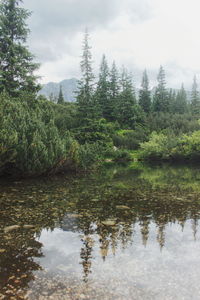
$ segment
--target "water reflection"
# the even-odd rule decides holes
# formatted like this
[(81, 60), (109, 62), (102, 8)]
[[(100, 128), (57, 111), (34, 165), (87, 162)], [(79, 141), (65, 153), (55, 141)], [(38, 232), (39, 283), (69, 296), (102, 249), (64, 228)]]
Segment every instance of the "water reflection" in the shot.
[[(136, 169), (109, 169), (96, 176), (92, 175), (88, 177), (77, 179), (62, 178), (58, 177), (41, 181), (17, 182), (13, 184), (2, 184), (0, 198), (1, 209), (0, 214), (0, 299), (22, 299), (26, 296), (26, 292), (37, 276), (39, 270), (46, 269), (52, 264), (51, 272), (58, 269), (65, 273), (77, 272), (84, 282), (88, 282), (103, 260), (104, 264), (112, 256), (117, 262), (117, 256), (121, 257), (122, 253), (127, 250), (134, 249), (140, 242), (144, 248), (153, 243), (159, 245), (160, 250), (164, 249), (168, 239), (176, 242), (177, 225), (183, 233), (186, 225), (188, 231), (189, 221), (193, 240), (197, 239), (199, 215), (200, 211), (199, 170), (187, 167), (143, 169)], [(57, 253), (62, 244), (57, 244), (55, 239), (59, 234), (55, 229), (66, 234), (61, 240), (63, 247), (72, 248), (71, 253), (75, 253), (75, 258), (72, 254), (70, 262)], [(46, 250), (50, 239), (53, 244), (51, 253)], [(128, 258), (137, 257), (134, 251)], [(176, 228), (174, 232), (169, 233), (169, 228)], [(122, 266), (118, 263), (117, 267), (119, 271)], [(71, 244), (75, 237), (77, 243)], [(46, 231), (47, 239), (43, 238)], [(121, 264), (125, 263), (122, 258)]]
[(35, 261), (35, 258), (42, 257), (42, 252), (41, 250), (42, 244), (35, 239), (34, 232), (24, 232), (22, 229), (17, 232), (12, 232), (5, 234), (1, 234), (0, 239), (0, 282), (1, 292), (5, 297), (5, 299), (11, 299), (11, 297), (23, 298), (24, 293), (21, 289), (26, 290), (30, 281), (34, 280), (34, 271), (37, 271), (41, 269), (40, 264)]

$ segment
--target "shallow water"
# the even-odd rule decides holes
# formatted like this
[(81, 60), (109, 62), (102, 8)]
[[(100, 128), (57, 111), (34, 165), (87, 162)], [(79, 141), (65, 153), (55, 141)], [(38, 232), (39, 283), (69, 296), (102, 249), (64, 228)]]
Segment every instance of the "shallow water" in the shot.
[(185, 166), (172, 166), (147, 167), (136, 165), (126, 167), (112, 167), (101, 170), (99, 173), (77, 178), (70, 176), (11, 182), (0, 181), (0, 299), (28, 299), (32, 300), (41, 299), (132, 299), (200, 299), (200, 236), (198, 223), (200, 215), (200, 168)]

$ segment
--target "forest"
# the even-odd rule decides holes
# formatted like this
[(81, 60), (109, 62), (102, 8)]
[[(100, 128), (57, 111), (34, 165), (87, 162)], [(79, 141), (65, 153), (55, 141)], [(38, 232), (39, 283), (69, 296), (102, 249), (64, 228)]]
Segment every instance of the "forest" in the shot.
[(65, 102), (61, 88), (57, 103), (37, 94), (40, 89), (39, 79), (34, 73), (40, 65), (34, 62), (35, 58), (26, 46), (29, 30), (26, 22), (31, 13), (21, 6), (21, 1), (11, 0), (2, 0), (0, 6), (0, 175), (18, 176), (22, 177), (52, 174), (59, 172), (80, 172), (94, 169), (106, 161), (113, 162), (126, 162), (137, 160), (152, 162), (167, 161), (200, 162), (200, 99), (196, 76), (194, 76), (193, 83), (189, 96), (181, 83), (179, 91), (167, 88), (165, 71), (162, 65), (158, 71), (157, 85), (152, 92), (150, 88), (148, 75), (145, 69), (143, 73), (139, 93), (137, 93), (133, 83), (133, 75), (124, 67), (118, 68), (114, 61), (110, 67), (104, 54), (100, 63), (99, 74), (95, 76), (92, 65), (93, 61), (89, 34), (86, 30), (83, 40), (81, 64), (81, 75), (75, 103)]

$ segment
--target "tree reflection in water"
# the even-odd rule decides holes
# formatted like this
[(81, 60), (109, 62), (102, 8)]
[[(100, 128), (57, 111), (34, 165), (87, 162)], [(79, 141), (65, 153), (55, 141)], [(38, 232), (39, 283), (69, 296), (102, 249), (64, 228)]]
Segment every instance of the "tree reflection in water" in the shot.
[[(191, 219), (194, 240), (197, 234), (200, 206), (200, 192), (196, 187), (194, 171), (190, 173), (188, 168), (186, 173), (191, 175), (187, 181), (187, 188), (183, 188), (182, 182), (176, 180), (176, 173), (173, 169), (164, 171), (169, 173), (165, 181), (160, 170), (141, 172), (133, 170), (129, 172), (122, 170), (118, 173), (111, 170), (99, 176), (79, 179), (59, 178), (49, 179), (45, 181), (34, 181), (18, 183), (11, 185), (2, 185), (0, 199), (0, 299), (23, 298), (30, 284), (34, 279), (35, 271), (41, 270), (40, 259), (43, 255), (42, 250), (43, 245), (38, 240), (43, 229), (53, 230), (58, 227), (63, 230), (77, 233), (80, 237), (82, 244), (80, 251), (80, 263), (83, 268), (83, 280), (87, 282), (92, 270), (94, 247), (98, 248), (104, 262), (109, 255), (117, 255), (117, 250), (129, 248), (134, 242), (135, 228), (139, 225), (141, 236), (141, 241), (145, 248), (148, 242), (151, 224), (155, 224), (157, 239), (161, 250), (165, 245), (165, 233), (167, 225), (178, 223), (183, 230), (187, 220)], [(16, 224), (20, 227), (14, 230), (6, 231), (5, 228)], [(35, 226), (30, 228), (24, 228), (25, 224)], [(160, 183), (154, 173), (159, 173)]]

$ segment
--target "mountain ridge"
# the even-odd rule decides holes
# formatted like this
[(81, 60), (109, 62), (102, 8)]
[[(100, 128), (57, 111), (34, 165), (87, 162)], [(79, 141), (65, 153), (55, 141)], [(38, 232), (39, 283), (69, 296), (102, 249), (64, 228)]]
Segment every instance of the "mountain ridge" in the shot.
[[(61, 86), (62, 90), (64, 99), (67, 102), (75, 102), (76, 100), (76, 92), (78, 88), (78, 79), (74, 78), (69, 78), (71, 79), (65, 79), (59, 82), (49, 82), (46, 84), (44, 84), (38, 94), (43, 95), (49, 99), (54, 100), (56, 103), (59, 94), (60, 88)], [(190, 91), (186, 91), (187, 97), (189, 102), (191, 99), (191, 93)], [(138, 98), (139, 94), (139, 88), (135, 88), (136, 97)], [(154, 86), (151, 90), (152, 97), (155, 91), (155, 87)], [(171, 89), (173, 90), (177, 93), (180, 89)], [(167, 88), (168, 92), (171, 88)]]
[(43, 95), (49, 99), (53, 98), (56, 102), (57, 97), (58, 98), (60, 87), (62, 88), (63, 96), (65, 101), (68, 102), (75, 102), (76, 100), (76, 96), (75, 94), (77, 90), (78, 84), (78, 80), (75, 78), (71, 78), (69, 79), (65, 79), (60, 82), (49, 82), (46, 84), (42, 85), (42, 89), (39, 91), (39, 95)]

